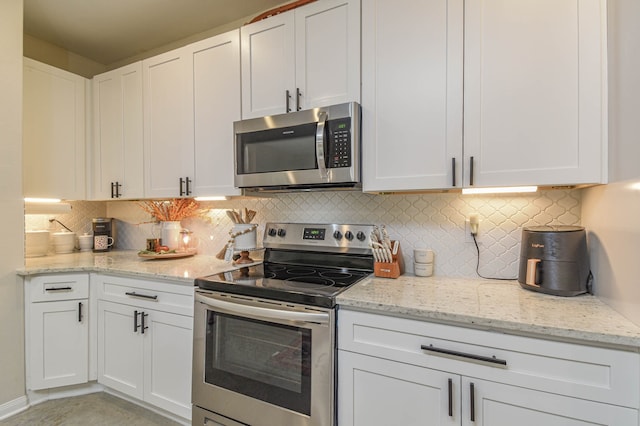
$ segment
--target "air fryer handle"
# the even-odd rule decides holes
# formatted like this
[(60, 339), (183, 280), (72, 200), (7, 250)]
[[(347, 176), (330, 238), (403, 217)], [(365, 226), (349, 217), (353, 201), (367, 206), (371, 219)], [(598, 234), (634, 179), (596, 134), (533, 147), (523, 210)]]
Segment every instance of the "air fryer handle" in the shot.
[(542, 261), (541, 259), (531, 258), (527, 260), (526, 277), (524, 282), (528, 285), (538, 286), (540, 285), (537, 281), (537, 276), (538, 266)]

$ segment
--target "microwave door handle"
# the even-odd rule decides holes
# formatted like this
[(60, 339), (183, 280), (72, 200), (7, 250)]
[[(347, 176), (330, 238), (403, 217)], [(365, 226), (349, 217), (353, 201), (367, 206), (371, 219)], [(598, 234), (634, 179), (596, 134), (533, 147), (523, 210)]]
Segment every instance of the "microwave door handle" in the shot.
[(316, 133), (316, 153), (318, 169), (320, 173), (320, 177), (323, 179), (327, 179), (328, 173), (326, 166), (325, 157), (325, 139), (324, 137), (325, 133), (325, 129), (327, 118), (327, 112), (321, 111), (318, 115), (318, 121)]

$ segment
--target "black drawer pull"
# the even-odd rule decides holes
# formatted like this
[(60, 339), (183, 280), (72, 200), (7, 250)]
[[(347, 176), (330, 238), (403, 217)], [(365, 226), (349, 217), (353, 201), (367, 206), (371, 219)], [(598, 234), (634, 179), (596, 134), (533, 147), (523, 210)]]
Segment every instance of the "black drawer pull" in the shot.
[(46, 288), (45, 291), (68, 291), (72, 290), (72, 287), (68, 286), (66, 287), (54, 287)]
[(144, 334), (146, 329), (148, 329), (148, 325), (147, 327), (145, 323), (145, 318), (149, 315), (143, 312), (145, 311), (141, 312), (141, 334)]
[(473, 382), (471, 382), (470, 385), (470, 420), (471, 422), (475, 422), (475, 387)]
[(481, 361), (502, 366), (506, 366), (508, 361), (499, 359), (494, 356), (490, 357), (473, 354), (451, 350), (434, 347), (433, 345), (421, 345), (421, 350), (432, 352), (460, 357)]
[(143, 298), (146, 299), (157, 300), (158, 296), (156, 295), (151, 295), (139, 294), (135, 292), (126, 292), (125, 295), (133, 297)]
[(82, 313), (82, 309), (83, 305), (82, 302), (79, 302), (78, 305), (78, 322), (82, 322), (83, 317)]
[(453, 385), (452, 380), (450, 377), (448, 380), (448, 413), (449, 417), (453, 417)]
[(134, 318), (133, 316), (134, 322), (134, 333), (136, 333), (137, 332), (139, 327), (138, 322), (138, 316), (139, 312), (136, 310), (134, 310)]

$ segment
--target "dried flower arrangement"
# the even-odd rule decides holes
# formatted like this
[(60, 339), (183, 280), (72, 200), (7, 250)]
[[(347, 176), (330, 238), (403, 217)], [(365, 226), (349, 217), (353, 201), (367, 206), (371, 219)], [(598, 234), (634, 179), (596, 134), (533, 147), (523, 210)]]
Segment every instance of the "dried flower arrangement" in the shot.
[(147, 213), (154, 217), (158, 221), (179, 221), (188, 217), (203, 216), (204, 212), (195, 200), (188, 198), (180, 198), (162, 201), (150, 200), (145, 200), (138, 203), (139, 206)]

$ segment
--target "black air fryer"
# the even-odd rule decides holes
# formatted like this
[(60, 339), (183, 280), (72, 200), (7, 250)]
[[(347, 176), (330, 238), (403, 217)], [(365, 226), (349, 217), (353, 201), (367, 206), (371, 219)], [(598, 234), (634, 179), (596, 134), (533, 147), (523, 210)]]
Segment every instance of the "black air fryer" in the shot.
[(586, 233), (584, 227), (574, 226), (538, 226), (524, 228), (522, 234), (519, 274), (518, 281), (523, 288), (544, 293), (562, 296), (574, 296), (585, 293), (591, 292), (591, 283), (592, 279), (586, 242)]

